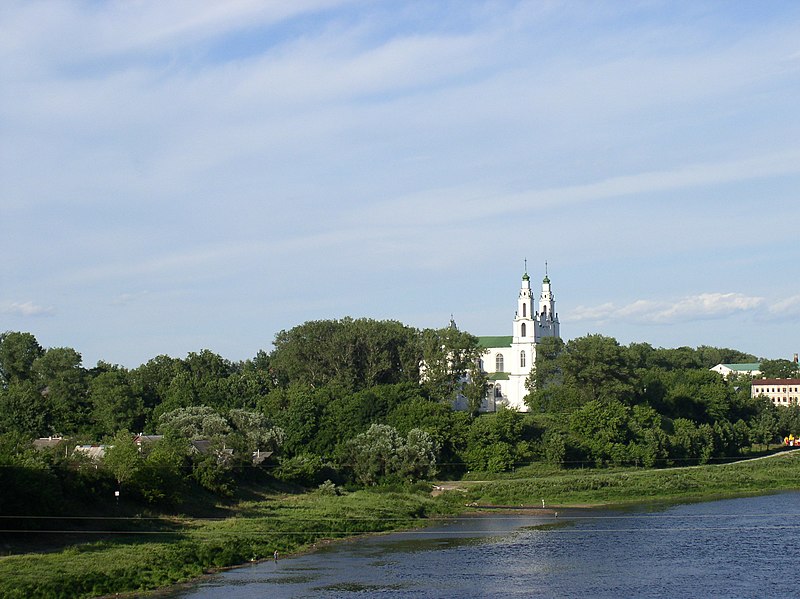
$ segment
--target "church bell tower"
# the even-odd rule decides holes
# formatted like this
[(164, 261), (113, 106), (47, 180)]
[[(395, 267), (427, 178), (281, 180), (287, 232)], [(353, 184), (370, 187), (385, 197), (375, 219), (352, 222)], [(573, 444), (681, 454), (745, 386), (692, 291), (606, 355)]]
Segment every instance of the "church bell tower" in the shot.
[(560, 337), (558, 314), (555, 309), (555, 299), (551, 289), (551, 283), (546, 268), (546, 273), (542, 283), (542, 287), (539, 302), (539, 310), (535, 317), (536, 323), (535, 332), (535, 337), (537, 342), (544, 337)]

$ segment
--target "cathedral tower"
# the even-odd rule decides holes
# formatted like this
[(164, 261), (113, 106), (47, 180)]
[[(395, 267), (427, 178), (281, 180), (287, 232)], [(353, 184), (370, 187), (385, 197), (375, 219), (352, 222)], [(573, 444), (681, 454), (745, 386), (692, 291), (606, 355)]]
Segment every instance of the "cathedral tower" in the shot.
[(535, 340), (537, 342), (544, 337), (560, 337), (558, 315), (555, 309), (555, 300), (551, 289), (551, 285), (549, 277), (546, 273), (542, 283), (542, 288), (539, 303), (539, 310), (536, 315)]

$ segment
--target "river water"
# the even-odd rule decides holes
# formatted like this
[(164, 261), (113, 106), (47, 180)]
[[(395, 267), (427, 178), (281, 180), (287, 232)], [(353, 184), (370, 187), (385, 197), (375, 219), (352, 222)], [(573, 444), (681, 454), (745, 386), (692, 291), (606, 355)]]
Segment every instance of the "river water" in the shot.
[(188, 590), (177, 592), (173, 597), (200, 599), (402, 597), (441, 598), (491, 597), (604, 598), (781, 598), (797, 596), (800, 591), (800, 493), (784, 493), (775, 495), (682, 505), (651, 511), (562, 511), (557, 517), (497, 514), (456, 519), (430, 529), (365, 538), (328, 545), (310, 554), (247, 566), (221, 573)]

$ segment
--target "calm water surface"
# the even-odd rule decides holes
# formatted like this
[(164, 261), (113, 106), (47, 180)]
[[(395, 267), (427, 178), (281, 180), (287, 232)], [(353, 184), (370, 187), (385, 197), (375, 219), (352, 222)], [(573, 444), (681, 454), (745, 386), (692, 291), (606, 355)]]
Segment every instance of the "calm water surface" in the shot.
[(502, 597), (683, 598), (694, 597), (747, 598), (796, 597), (800, 591), (800, 492), (678, 506), (659, 511), (559, 513), (559, 519), (526, 516), (492, 515), (459, 519), (432, 529), (363, 539), (327, 546), (312, 554), (257, 564), (223, 573), (173, 597), (186, 598), (338, 598), (376, 596), (385, 597)]

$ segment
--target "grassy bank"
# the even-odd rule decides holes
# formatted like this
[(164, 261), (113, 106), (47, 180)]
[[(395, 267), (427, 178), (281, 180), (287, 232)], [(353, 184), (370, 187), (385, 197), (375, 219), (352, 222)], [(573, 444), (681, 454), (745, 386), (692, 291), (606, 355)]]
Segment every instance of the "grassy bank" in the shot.
[[(272, 497), (237, 504), (234, 516), (225, 518), (151, 520), (141, 522), (135, 532), (95, 531), (99, 540), (82, 543), (57, 552), (13, 555), (0, 558), (0, 597), (89, 597), (135, 590), (151, 589), (196, 578), (209, 570), (269, 557), (276, 549), (283, 555), (305, 550), (321, 540), (410, 527), (423, 518), (439, 513), (442, 505), (423, 492), (391, 493), (361, 491), (340, 496), (312, 494)], [(105, 530), (113, 526), (113, 521), (106, 524)]]
[(638, 502), (692, 501), (800, 488), (800, 454), (793, 453), (760, 460), (723, 465), (665, 470), (529, 470), (516, 473), (518, 477), (487, 482), (464, 482), (462, 491), (453, 491), (434, 498), (424, 492), (400, 492), (360, 491), (339, 496), (317, 494), (266, 496), (239, 503), (226, 518), (164, 519), (137, 523), (139, 531), (114, 534), (97, 534), (98, 540), (78, 544), (60, 551), (0, 557), (0, 597), (86, 597), (159, 587), (196, 578), (208, 570), (268, 557), (276, 548), (283, 555), (308, 549), (324, 539), (335, 539), (360, 534), (414, 527), (432, 516), (452, 514), (469, 509), (464, 506), (471, 503), (501, 506), (539, 505), (544, 497), (548, 505), (627, 504)]
[(462, 497), (471, 503), (514, 506), (525, 505), (540, 506), (543, 498), (548, 505), (574, 506), (579, 505), (622, 505), (632, 503), (651, 503), (685, 501), (700, 501), (723, 497), (748, 495), (800, 488), (800, 452), (790, 452), (762, 459), (725, 464), (658, 470), (630, 469), (606, 470), (553, 470), (483, 483), (471, 483)]

